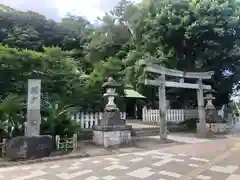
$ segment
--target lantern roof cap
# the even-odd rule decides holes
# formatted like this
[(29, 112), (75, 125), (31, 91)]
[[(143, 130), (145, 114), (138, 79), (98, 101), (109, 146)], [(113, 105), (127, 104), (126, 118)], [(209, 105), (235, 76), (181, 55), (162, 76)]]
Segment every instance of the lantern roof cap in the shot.
[(216, 91), (214, 89), (210, 89), (208, 90), (204, 90), (204, 93), (207, 94), (214, 94)]
[(117, 84), (115, 80), (111, 77), (109, 77), (107, 81), (102, 85), (102, 87), (107, 88), (115, 88), (120, 86), (121, 85)]

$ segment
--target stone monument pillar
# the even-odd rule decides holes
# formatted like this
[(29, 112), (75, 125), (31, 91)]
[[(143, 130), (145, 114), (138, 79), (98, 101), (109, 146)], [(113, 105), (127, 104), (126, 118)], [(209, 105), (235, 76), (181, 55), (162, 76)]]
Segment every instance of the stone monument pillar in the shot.
[(41, 95), (41, 80), (37, 79), (29, 79), (28, 82), (28, 97), (27, 112), (27, 116), (26, 129), (25, 136), (31, 137), (34, 136), (38, 136), (40, 133), (41, 115), (40, 113)]
[(21, 159), (27, 160), (28, 159), (33, 159), (46, 157), (50, 155), (53, 150), (54, 152), (54, 142), (52, 137), (47, 135), (40, 135), (41, 113), (40, 115), (41, 93), (41, 80), (39, 79), (29, 79), (28, 82), (28, 93), (27, 116), (27, 122), (25, 122), (25, 136), (20, 136), (14, 137), (7, 141), (6, 148), (6, 157), (11, 160), (14, 161)]
[(107, 97), (108, 101), (104, 109), (103, 117), (100, 122), (99, 125), (93, 127), (93, 141), (95, 144), (102, 145), (105, 147), (120, 147), (118, 146), (124, 145), (131, 144), (131, 132), (132, 126), (128, 126), (126, 125), (124, 120), (121, 119), (120, 112), (116, 105), (114, 101), (115, 97), (119, 95), (115, 92), (117, 87), (120, 86), (110, 77), (107, 82), (104, 83), (102, 87), (106, 88), (106, 92), (103, 97)]

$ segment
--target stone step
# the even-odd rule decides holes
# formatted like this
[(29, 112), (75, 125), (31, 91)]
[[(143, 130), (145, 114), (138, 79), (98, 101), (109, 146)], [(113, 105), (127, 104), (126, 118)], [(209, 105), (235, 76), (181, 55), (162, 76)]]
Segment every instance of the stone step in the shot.
[(153, 125), (157, 126), (161, 123), (157, 122), (150, 122), (146, 121), (134, 120), (128, 120), (125, 122), (133, 124), (132, 123), (147, 125)]
[(158, 135), (160, 131), (160, 128), (158, 127), (154, 128), (136, 128), (132, 129), (132, 132), (131, 133), (133, 137), (140, 137), (149, 136)]
[[(131, 132), (131, 135), (134, 137), (141, 137), (150, 136), (159, 135), (160, 129), (159, 127), (152, 127), (148, 128), (133, 128)], [(92, 139), (93, 134), (92, 133), (92, 129), (86, 129), (79, 133), (80, 138), (81, 140), (85, 140)]]

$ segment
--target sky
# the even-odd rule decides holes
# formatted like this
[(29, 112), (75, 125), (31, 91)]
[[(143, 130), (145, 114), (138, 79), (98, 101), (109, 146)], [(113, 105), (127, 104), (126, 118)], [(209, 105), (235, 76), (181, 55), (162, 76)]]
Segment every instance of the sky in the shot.
[[(71, 12), (71, 13), (84, 16), (87, 18), (91, 21), (92, 21), (96, 20), (97, 16), (102, 16), (105, 12), (109, 12), (120, 0), (0, 0), (0, 4), (4, 4), (16, 9), (26, 11), (24, 10), (29, 10), (36, 11), (46, 16), (47, 18), (56, 20), (60, 20), (67, 12)], [(134, 0), (132, 1), (136, 1), (138, 0)]]

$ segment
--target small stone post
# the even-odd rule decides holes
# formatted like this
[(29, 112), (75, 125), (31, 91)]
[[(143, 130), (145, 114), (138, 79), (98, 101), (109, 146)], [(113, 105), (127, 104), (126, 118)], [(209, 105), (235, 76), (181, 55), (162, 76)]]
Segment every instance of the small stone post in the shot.
[(27, 122), (24, 122), (24, 133), (26, 136), (27, 132)]
[(59, 148), (60, 142), (60, 136), (58, 135), (56, 135), (55, 139), (56, 143), (56, 147), (58, 151), (60, 147)]
[(76, 150), (77, 148), (77, 134), (73, 134), (73, 150)]
[(6, 139), (3, 139), (2, 142), (2, 155), (4, 156), (6, 153)]
[(145, 105), (142, 109), (142, 119), (143, 121), (147, 121), (147, 107)]

